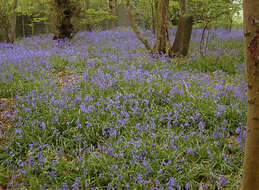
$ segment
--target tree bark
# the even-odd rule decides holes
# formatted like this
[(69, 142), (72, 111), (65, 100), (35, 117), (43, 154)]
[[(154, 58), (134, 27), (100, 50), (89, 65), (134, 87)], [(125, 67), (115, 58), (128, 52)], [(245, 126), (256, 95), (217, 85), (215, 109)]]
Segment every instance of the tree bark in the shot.
[(192, 27), (193, 21), (192, 16), (183, 16), (181, 17), (180, 17), (179, 21), (175, 38), (174, 42), (172, 47), (170, 47), (168, 54), (170, 57), (181, 56), (185, 57), (188, 53), (190, 42), (192, 31)]
[(14, 0), (12, 10), (13, 14), (12, 12), (12, 21), (11, 26), (10, 41), (12, 43), (14, 43), (15, 39), (16, 27), (16, 23), (17, 19), (16, 10), (18, 2), (18, 0)]
[(248, 113), (247, 130), (247, 134), (245, 148), (244, 165), (242, 186), (241, 190), (255, 190), (259, 189), (259, 0), (243, 0), (244, 22), (244, 31), (246, 63), (247, 68), (248, 96)]
[(155, 52), (159, 54), (165, 54), (167, 51), (167, 47), (168, 41), (167, 36), (168, 38), (168, 29), (167, 24), (168, 14), (169, 0), (161, 0), (158, 2), (157, 11), (157, 24), (156, 39), (156, 43), (154, 49)]
[(69, 0), (54, 0), (54, 6), (56, 13), (55, 23), (56, 29), (56, 34), (55, 34), (53, 39), (55, 40), (64, 39), (70, 39), (73, 37), (72, 35), (74, 31), (74, 28), (71, 22), (71, 19), (73, 15), (73, 5), (71, 1)]

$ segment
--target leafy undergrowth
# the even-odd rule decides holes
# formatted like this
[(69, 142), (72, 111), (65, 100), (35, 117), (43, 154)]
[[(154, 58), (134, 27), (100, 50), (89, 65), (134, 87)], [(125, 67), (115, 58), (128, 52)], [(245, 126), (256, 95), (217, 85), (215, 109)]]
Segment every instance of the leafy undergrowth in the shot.
[[(5, 121), (0, 120), (1, 132), (1, 146), (0, 187), (12, 189), (158, 189), (237, 189), (240, 185), (246, 121), (246, 90), (242, 46), (242, 39), (238, 36), (220, 37), (221, 31), (216, 31), (208, 46), (208, 55), (201, 57), (197, 56), (197, 43), (200, 31), (194, 32), (190, 56), (184, 59), (173, 60), (163, 57), (154, 58), (149, 56), (142, 45), (137, 40), (134, 34), (126, 28), (118, 28), (112, 31), (79, 33), (73, 41), (61, 44), (51, 41), (51, 36), (35, 37), (24, 39), (14, 46), (6, 44), (0, 45), (0, 97), (6, 101), (0, 103), (1, 116)], [(154, 41), (150, 32), (145, 32), (146, 37)], [(12, 109), (7, 109), (7, 103), (12, 101)]]

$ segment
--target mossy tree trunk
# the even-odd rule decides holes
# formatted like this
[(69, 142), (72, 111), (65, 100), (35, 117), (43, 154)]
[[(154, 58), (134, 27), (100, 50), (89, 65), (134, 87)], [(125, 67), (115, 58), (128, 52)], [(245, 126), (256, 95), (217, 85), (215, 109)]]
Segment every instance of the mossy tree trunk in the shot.
[(168, 38), (168, 28), (167, 26), (168, 14), (169, 0), (156, 0), (157, 2), (157, 17), (156, 38), (156, 43), (154, 48), (154, 52), (160, 54), (164, 54), (167, 52)]
[(248, 111), (247, 134), (245, 148), (244, 164), (243, 179), (242, 186), (242, 190), (255, 190), (259, 189), (259, 0), (243, 0), (244, 22), (244, 31), (246, 62), (247, 67), (248, 97)]
[(53, 39), (55, 40), (64, 39), (71, 39), (73, 35), (74, 29), (72, 24), (71, 21), (73, 14), (73, 9), (74, 9), (73, 5), (70, 0), (54, 0), (54, 4), (53, 4), (56, 14), (55, 22), (56, 32)]

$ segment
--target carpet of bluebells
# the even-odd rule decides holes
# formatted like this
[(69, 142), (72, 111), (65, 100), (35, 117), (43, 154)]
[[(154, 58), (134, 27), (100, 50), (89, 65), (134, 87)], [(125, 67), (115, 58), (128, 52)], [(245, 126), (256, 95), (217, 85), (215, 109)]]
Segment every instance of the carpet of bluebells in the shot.
[[(243, 50), (242, 31), (236, 30), (229, 32), (222, 30), (211, 30), (206, 56), (201, 57), (198, 52), (201, 30), (194, 30), (193, 33), (189, 56), (185, 58), (170, 59), (164, 56), (151, 56), (129, 28), (117, 28), (109, 31), (79, 32), (71, 42), (54, 42), (50, 34), (21, 39), (15, 45), (0, 43), (0, 189), (59, 189), (63, 190), (92, 189), (169, 189), (183, 189), (187, 190), (204, 189), (237, 189), (240, 185), (244, 147), (247, 105), (246, 100), (246, 80)], [(143, 31), (143, 35), (154, 45), (155, 36), (149, 31)], [(174, 37), (175, 30), (170, 30), (171, 41)]]

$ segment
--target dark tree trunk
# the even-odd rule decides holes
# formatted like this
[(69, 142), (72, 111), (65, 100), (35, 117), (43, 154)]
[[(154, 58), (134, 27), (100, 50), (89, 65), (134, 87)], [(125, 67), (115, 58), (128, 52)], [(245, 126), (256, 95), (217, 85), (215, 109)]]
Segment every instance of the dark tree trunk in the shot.
[(246, 59), (245, 60), (247, 67), (246, 72), (247, 70), (248, 96), (248, 103), (247, 132), (245, 148), (244, 164), (243, 179), (242, 186), (242, 190), (259, 190), (259, 0), (243, 0), (244, 19), (244, 23), (245, 55)]
[(71, 19), (73, 15), (73, 7), (71, 2), (69, 1), (71, 0), (54, 0), (54, 7), (57, 15), (56, 16), (55, 20), (56, 32), (53, 39), (55, 40), (62, 39), (71, 39), (73, 36), (74, 28), (71, 22)]
[(188, 53), (191, 36), (192, 32), (192, 28), (193, 22), (192, 16), (182, 16), (179, 20), (178, 26), (174, 42), (172, 48), (171, 46), (168, 53), (170, 57), (181, 56), (185, 57)]

